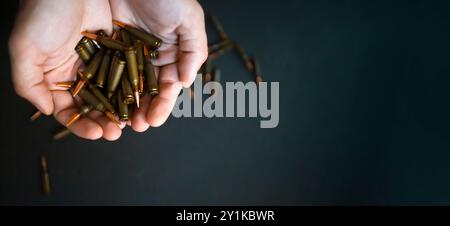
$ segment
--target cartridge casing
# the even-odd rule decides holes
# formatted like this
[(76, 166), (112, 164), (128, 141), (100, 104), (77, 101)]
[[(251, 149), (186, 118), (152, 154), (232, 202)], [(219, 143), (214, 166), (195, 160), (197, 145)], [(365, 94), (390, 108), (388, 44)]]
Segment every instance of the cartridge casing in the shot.
[(89, 87), (91, 91), (102, 103), (106, 108), (106, 109), (112, 113), (115, 113), (115, 110), (111, 103), (108, 100), (98, 88), (91, 84), (89, 84)]
[(87, 89), (86, 88), (82, 88), (79, 93), (78, 95), (88, 104), (93, 106), (96, 110), (102, 112), (106, 112), (107, 110), (105, 106), (94, 94)]
[(144, 54), (143, 50), (144, 46), (142, 41), (138, 40), (137, 39), (134, 43), (134, 45), (136, 49), (136, 55), (137, 59), (138, 69), (140, 72), (144, 70)]
[(255, 69), (255, 81), (258, 85), (261, 81), (262, 83), (262, 76), (261, 67), (258, 60), (255, 58), (253, 58), (252, 61), (253, 64)]
[(83, 37), (80, 41), (79, 44), (85, 47), (88, 52), (92, 55), (96, 54), (97, 48), (93, 42), (88, 38), (87, 37)]
[(159, 94), (159, 87), (158, 83), (154, 69), (154, 67), (149, 58), (146, 58), (145, 71), (146, 78), (148, 90), (151, 96), (155, 96), (155, 95)]
[(110, 103), (115, 107), (113, 108), (118, 109), (117, 100), (117, 95), (115, 94), (110, 98)]
[(121, 121), (128, 121), (129, 119), (129, 112), (128, 105), (124, 103), (123, 94), (122, 96), (122, 91), (119, 90), (119, 92), (117, 92), (117, 103), (119, 110), (119, 117)]
[(122, 42), (123, 42), (126, 47), (128, 47), (132, 45), (130, 33), (129, 32), (125, 30), (121, 30), (120, 33)]
[(106, 108), (106, 106), (92, 93), (87, 89), (86, 88), (82, 88), (79, 93), (79, 95), (86, 103), (91, 105), (98, 111), (102, 112), (112, 121), (118, 124), (119, 122), (114, 114)]
[(59, 140), (63, 138), (68, 136), (68, 135), (72, 134), (70, 130), (64, 127), (64, 128), (57, 131), (53, 134), (52, 138), (54, 141)]
[(129, 81), (133, 89), (134, 92), (139, 91), (139, 82), (138, 67), (136, 55), (136, 49), (133, 47), (127, 47), (124, 52), (125, 58), (126, 58), (128, 71)]
[(86, 69), (83, 73), (83, 77), (82, 79), (86, 81), (90, 80), (95, 74), (100, 66), (101, 63), (105, 52), (105, 49), (100, 49), (95, 55), (93, 59), (91, 60)]
[(157, 50), (150, 50), (149, 53), (149, 57), (152, 58), (158, 58), (159, 54), (159, 51)]
[(88, 104), (86, 104), (84, 105), (79, 108), (79, 112), (80, 116), (84, 116), (91, 112), (93, 110), (93, 106)]
[(110, 68), (111, 56), (111, 50), (108, 49), (105, 54), (102, 60), (102, 62), (99, 69), (96, 81), (96, 85), (101, 88), (103, 88), (105, 84), (108, 74)]
[(233, 42), (230, 40), (224, 40), (220, 42), (212, 45), (208, 46), (208, 51), (210, 54), (221, 49), (225, 47), (231, 43)]
[(87, 104), (82, 106), (81, 106), (78, 111), (78, 112), (73, 114), (69, 120), (67, 121), (66, 126), (67, 127), (68, 127), (77, 121), (83, 116), (84, 116), (90, 112), (92, 111), (93, 107), (91, 105)]
[(217, 31), (219, 35), (220, 38), (226, 40), (224, 39), (228, 39), (228, 36), (224, 30), (222, 25), (219, 21), (218, 18), (213, 15), (210, 15), (210, 18), (213, 24), (213, 25)]
[(115, 51), (112, 55), (110, 65), (108, 77), (109, 75), (112, 71), (112, 69), (115, 65), (116, 61), (117, 63), (117, 58), (120, 58), (121, 57), (121, 53), (119, 51)]
[(244, 62), (247, 69), (247, 70), (251, 72), (254, 68), (253, 64), (248, 56), (244, 50), (239, 44), (235, 43), (234, 44), (235, 48), (241, 58)]
[(30, 118), (31, 121), (34, 121), (39, 118), (42, 114), (42, 111), (41, 113), (38, 109)]
[(136, 55), (138, 67), (139, 75), (139, 94), (143, 95), (144, 79), (143, 75), (144, 67), (144, 49), (143, 51), (144, 46), (143, 42), (139, 40), (135, 40), (134, 43), (134, 45), (136, 49)]
[(214, 60), (226, 53), (232, 49), (233, 49), (234, 45), (234, 43), (233, 42), (229, 42), (218, 50), (209, 54), (208, 59), (213, 60)]
[(203, 72), (205, 77), (204, 80), (205, 84), (207, 82), (210, 82), (212, 79), (212, 73), (211, 60), (209, 59), (208, 58), (204, 64), (204, 72)]
[(41, 159), (41, 171), (42, 189), (44, 195), (48, 195), (50, 193), (51, 189), (49, 174), (48, 173), (46, 156), (42, 154)]
[(119, 41), (111, 39), (111, 38), (101, 36), (97, 36), (97, 37), (95, 40), (100, 44), (101, 44), (110, 49), (121, 51), (124, 51), (125, 45), (125, 44)]
[(49, 195), (51, 190), (50, 185), (50, 175), (49, 177), (48, 173), (42, 173), (42, 191), (44, 194), (45, 195)]
[(122, 76), (122, 86), (121, 86), (123, 102), (128, 105), (134, 103), (135, 100), (134, 99), (133, 91), (130, 83), (129, 82), (127, 77), (126, 76)]
[(83, 62), (88, 63), (90, 60), (92, 56), (91, 55), (84, 45), (79, 44), (79, 45), (76, 46), (75, 50), (79, 56), (83, 61)]
[(107, 97), (110, 98), (116, 90), (118, 86), (120, 83), (124, 70), (126, 62), (117, 57), (115, 61), (112, 66), (111, 71), (108, 78), (107, 89)]

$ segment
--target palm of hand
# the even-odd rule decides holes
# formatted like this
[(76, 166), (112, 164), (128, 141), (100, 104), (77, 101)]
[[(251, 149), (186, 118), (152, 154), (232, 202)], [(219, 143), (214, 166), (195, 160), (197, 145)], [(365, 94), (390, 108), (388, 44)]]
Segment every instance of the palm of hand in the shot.
[[(18, 15), (16, 27), (12, 34), (10, 43), (13, 73), (18, 76), (13, 76), (16, 90), (19, 94), (33, 102), (43, 112), (48, 114), (53, 113), (55, 117), (60, 123), (65, 124), (72, 114), (77, 111), (73, 98), (69, 93), (56, 86), (57, 82), (74, 81), (76, 77), (76, 70), (82, 65), (74, 49), (81, 37), (80, 32), (86, 30), (98, 30), (103, 29), (109, 32), (112, 26), (110, 9), (107, 1), (87, 2), (83, 4), (77, 1), (41, 1), (39, 5), (34, 1), (24, 2), (23, 11)], [(118, 138), (121, 133), (121, 129), (113, 123), (108, 121), (105, 117), (98, 113), (93, 112), (89, 116), (78, 121), (70, 127), (71, 131), (81, 137), (88, 139), (97, 139), (101, 137), (112, 140)], [(47, 103), (44, 100), (53, 102)]]

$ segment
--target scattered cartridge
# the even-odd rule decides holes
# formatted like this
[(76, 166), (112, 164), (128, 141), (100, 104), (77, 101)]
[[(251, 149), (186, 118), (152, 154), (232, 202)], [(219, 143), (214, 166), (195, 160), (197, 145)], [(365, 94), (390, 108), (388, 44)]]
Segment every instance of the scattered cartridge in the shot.
[(45, 195), (49, 195), (51, 191), (50, 179), (49, 176), (48, 171), (47, 160), (45, 155), (41, 155), (40, 165), (41, 171), (42, 190), (44, 194)]

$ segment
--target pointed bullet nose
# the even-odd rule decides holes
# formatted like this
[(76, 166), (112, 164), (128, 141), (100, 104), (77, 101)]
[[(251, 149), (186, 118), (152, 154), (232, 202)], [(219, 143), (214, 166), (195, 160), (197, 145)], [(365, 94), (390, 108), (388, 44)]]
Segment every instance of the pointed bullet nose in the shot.
[(82, 35), (90, 39), (91, 39), (95, 40), (98, 36), (95, 34), (94, 34), (87, 32), (81, 32)]
[(115, 20), (113, 20), (113, 24), (119, 27), (124, 28), (125, 27), (125, 23)]
[(135, 93), (135, 97), (137, 108), (141, 107), (140, 106), (139, 92), (137, 90)]
[(74, 97), (78, 95), (78, 94), (84, 86), (85, 84), (84, 80), (80, 80), (74, 90), (72, 95), (74, 96)]
[(69, 127), (70, 126), (79, 119), (81, 115), (79, 113), (75, 113), (68, 121), (66, 124), (66, 127)]

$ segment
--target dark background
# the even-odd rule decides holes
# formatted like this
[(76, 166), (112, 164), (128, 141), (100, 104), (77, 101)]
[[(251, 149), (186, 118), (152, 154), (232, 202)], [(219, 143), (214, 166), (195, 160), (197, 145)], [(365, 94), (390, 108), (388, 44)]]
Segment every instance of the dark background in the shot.
[[(219, 17), (229, 35), (261, 62), (265, 81), (280, 81), (280, 125), (274, 129), (259, 129), (259, 119), (171, 119), (161, 127), (139, 135), (128, 128), (118, 142), (96, 141), (85, 141), (73, 136), (58, 142), (51, 142), (51, 134), (58, 124), (53, 119), (42, 118), (32, 124), (28, 119), (34, 110), (32, 106), (15, 95), (11, 84), (7, 42), (17, 6), (1, 7), (1, 71), (0, 204), (61, 204), (216, 205), (391, 204), (450, 204), (450, 165), (449, 74), (450, 35), (448, 5), (443, 1), (260, 1), (216, 0), (203, 2), (206, 9)], [(223, 81), (251, 81), (237, 55), (229, 54), (215, 63), (223, 69)], [(47, 152), (53, 191), (50, 197), (42, 196), (40, 186), (39, 159), (41, 152)], [(210, 44), (218, 40), (212, 29), (208, 28)]]

